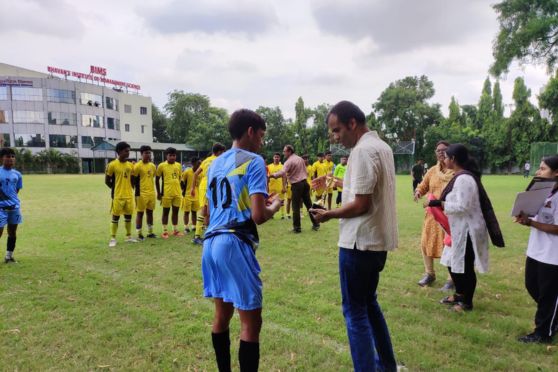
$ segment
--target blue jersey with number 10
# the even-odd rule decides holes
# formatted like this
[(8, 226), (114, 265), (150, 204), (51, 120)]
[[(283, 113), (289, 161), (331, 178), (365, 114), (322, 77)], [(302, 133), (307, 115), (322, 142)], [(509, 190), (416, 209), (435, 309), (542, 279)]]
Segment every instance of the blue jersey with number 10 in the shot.
[(267, 198), (267, 177), (265, 163), (260, 155), (237, 148), (233, 148), (224, 153), (214, 161), (209, 169), (207, 184), (207, 196), (210, 218), (209, 225), (205, 234), (205, 238), (224, 233), (233, 233), (243, 240), (257, 247), (258, 239), (256, 226), (251, 217), (251, 205), (250, 196), (254, 194), (262, 194)]

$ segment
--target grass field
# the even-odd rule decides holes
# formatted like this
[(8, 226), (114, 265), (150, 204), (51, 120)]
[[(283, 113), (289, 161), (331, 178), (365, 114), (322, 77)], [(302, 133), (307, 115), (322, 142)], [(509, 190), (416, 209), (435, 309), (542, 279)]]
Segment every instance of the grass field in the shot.
[[(131, 245), (122, 243), (123, 223), (119, 231), (119, 246), (107, 249), (109, 226), (109, 194), (101, 176), (70, 175), (66, 176), (24, 176), (24, 189), (21, 194), (25, 222), (20, 228), (15, 257), (20, 261), (17, 265), (0, 265), (0, 371), (51, 370), (216, 370), (209, 332), (213, 307), (210, 301), (203, 298), (200, 268), (200, 247), (190, 244), (190, 237), (153, 240)], [(552, 347), (518, 344), (516, 337), (531, 331), (535, 306), (523, 286), (524, 254), (529, 230), (512, 223), (509, 213), (515, 193), (524, 189), (528, 180), (515, 176), (486, 176), (484, 180), (502, 226), (507, 245), (505, 249), (491, 248), (491, 272), (479, 277), (474, 311), (463, 315), (451, 313), (437, 301), (443, 296), (437, 289), (446, 277), (446, 269), (437, 264), (438, 281), (433, 288), (420, 288), (415, 284), (424, 271), (419, 248), (423, 208), (412, 201), (410, 176), (398, 176), (398, 207), (400, 248), (390, 255), (379, 285), (379, 298), (391, 331), (397, 360), (411, 371), (450, 370), (520, 370), (525, 371), (556, 370), (558, 361), (556, 341)], [(264, 285), (264, 306), (260, 369), (264, 371), (295, 370), (347, 371), (352, 368), (341, 310), (337, 268), (337, 222), (329, 222), (318, 232), (313, 232), (306, 217), (301, 235), (289, 235), (290, 221), (273, 220), (260, 227), (261, 245), (258, 253)], [(238, 319), (236, 315), (231, 328), (232, 335), (238, 334)], [(232, 352), (236, 370), (237, 341), (232, 341)], [(0, 244), (5, 247), (5, 236)], [(159, 222), (160, 207), (156, 215)]]

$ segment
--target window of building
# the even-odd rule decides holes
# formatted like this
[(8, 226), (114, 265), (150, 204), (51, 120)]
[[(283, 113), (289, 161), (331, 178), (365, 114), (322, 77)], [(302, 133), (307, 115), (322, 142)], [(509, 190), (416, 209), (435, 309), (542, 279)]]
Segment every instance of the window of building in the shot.
[(0, 147), (9, 147), (11, 146), (10, 135), (9, 133), (2, 133), (0, 136)]
[(77, 146), (77, 136), (65, 135), (49, 135), (49, 143), (50, 147), (65, 148), (76, 148)]
[(74, 104), (76, 103), (76, 98), (75, 91), (58, 89), (47, 89), (47, 101), (52, 102)]
[(115, 130), (120, 130), (120, 121), (119, 119), (115, 119)]
[(106, 105), (105, 107), (112, 110), (119, 111), (119, 100), (115, 98), (111, 97), (105, 97)]
[(0, 124), (3, 124), (8, 123), (9, 115), (9, 111), (4, 110), (0, 110)]
[(141, 125), (141, 133), (144, 134), (145, 129), (145, 125)]
[(0, 87), (0, 100), (8, 100), (8, 87)]
[(86, 136), (82, 136), (81, 139), (83, 148), (90, 148), (101, 143), (104, 139), (103, 137), (96, 137)]
[(45, 147), (45, 141), (41, 134), (17, 134), (16, 132), (15, 137), (15, 146), (18, 147)]
[(77, 125), (77, 115), (76, 113), (54, 112), (48, 112), (48, 123), (52, 125), (73, 125), (73, 126)]
[(42, 88), (20, 87), (12, 87), (12, 99), (22, 101), (43, 101), (43, 92)]
[(19, 124), (44, 123), (44, 112), (40, 111), (13, 111), (13, 119), (14, 123)]
[(130, 132), (130, 124), (125, 124), (125, 130), (126, 132)]
[(132, 106), (127, 104), (125, 104), (124, 107), (124, 112), (127, 113), (131, 113), (132, 111)]
[(93, 115), (82, 115), (82, 125), (83, 127), (87, 127), (104, 128), (104, 125), (103, 116)]
[(86, 105), (96, 107), (103, 107), (103, 99), (101, 95), (94, 94), (90, 93), (81, 93), (80, 96), (80, 102), (82, 105)]
[(147, 115), (147, 107), (140, 107), (140, 114), (143, 115)]
[(110, 129), (116, 130), (120, 130), (120, 120), (118, 119), (108, 117), (106, 118), (107, 122), (107, 128)]

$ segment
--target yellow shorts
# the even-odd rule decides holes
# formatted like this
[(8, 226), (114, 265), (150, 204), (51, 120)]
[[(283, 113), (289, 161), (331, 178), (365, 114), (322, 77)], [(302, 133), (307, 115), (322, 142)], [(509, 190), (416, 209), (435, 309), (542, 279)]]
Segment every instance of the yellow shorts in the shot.
[(284, 200), (285, 198), (285, 194), (282, 193), (282, 189), (280, 188), (270, 188), (269, 190), (269, 194), (277, 194), (279, 196), (280, 200)]
[(133, 198), (116, 198), (118, 199), (113, 199), (112, 203), (111, 210), (112, 215), (116, 216), (127, 215), (132, 215), (134, 210), (134, 205)]
[(136, 197), (136, 211), (139, 212), (143, 212), (147, 209), (149, 210), (153, 210), (155, 209), (156, 201), (156, 195), (154, 194), (144, 194), (146, 195), (141, 195)]
[(195, 197), (194, 198), (190, 197), (183, 197), (182, 201), (182, 205), (181, 208), (182, 208), (184, 212), (197, 212), (199, 209), (199, 198)]
[(286, 198), (288, 199), (292, 199), (292, 193), (290, 184), (287, 188), (286, 194)]
[(179, 196), (173, 196), (169, 197), (163, 196), (161, 202), (162, 207), (165, 208), (175, 207), (179, 208), (182, 202), (182, 198), (179, 194)]
[(199, 208), (203, 208), (203, 206), (207, 205), (207, 199), (206, 195), (207, 189), (207, 177), (204, 177), (200, 182), (198, 190), (199, 202)]

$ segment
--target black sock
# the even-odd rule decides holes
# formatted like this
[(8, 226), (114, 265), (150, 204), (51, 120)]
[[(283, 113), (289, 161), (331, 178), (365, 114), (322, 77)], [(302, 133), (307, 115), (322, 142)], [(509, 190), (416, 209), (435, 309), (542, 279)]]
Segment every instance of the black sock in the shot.
[(7, 251), (13, 252), (15, 249), (16, 241), (16, 237), (12, 237), (8, 236), (7, 241)]
[(229, 329), (221, 333), (212, 333), (212, 341), (215, 352), (218, 369), (221, 372), (231, 372), (230, 353), (230, 346)]
[(239, 359), (240, 368), (241, 372), (257, 372), (259, 365), (259, 342), (249, 342), (240, 340)]

